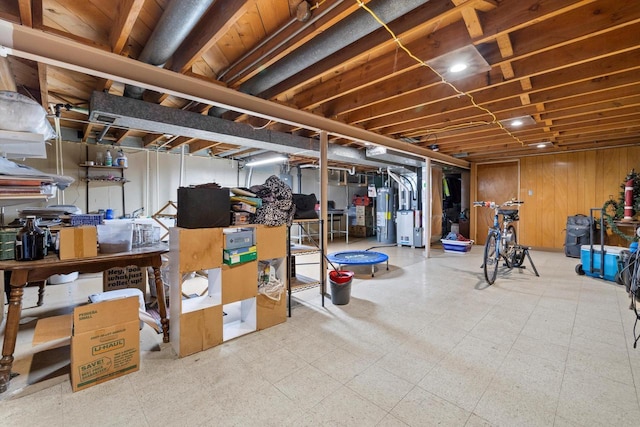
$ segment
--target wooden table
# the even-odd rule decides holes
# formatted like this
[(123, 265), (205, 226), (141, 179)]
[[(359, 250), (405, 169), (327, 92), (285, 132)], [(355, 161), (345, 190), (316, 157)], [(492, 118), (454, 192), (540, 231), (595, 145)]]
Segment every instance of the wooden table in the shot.
[(9, 304), (0, 367), (0, 393), (5, 392), (9, 387), (15, 347), (21, 314), (23, 292), (27, 283), (42, 281), (55, 274), (68, 274), (73, 272), (86, 273), (94, 273), (104, 271), (110, 268), (127, 266), (132, 265), (140, 267), (153, 267), (155, 282), (163, 332), (163, 342), (169, 342), (169, 323), (167, 318), (166, 303), (164, 292), (164, 286), (160, 275), (161, 255), (169, 250), (165, 243), (152, 246), (137, 248), (129, 252), (110, 254), (100, 254), (96, 257), (67, 260), (60, 260), (57, 255), (50, 255), (42, 260), (32, 261), (0, 261), (0, 270), (11, 271)]

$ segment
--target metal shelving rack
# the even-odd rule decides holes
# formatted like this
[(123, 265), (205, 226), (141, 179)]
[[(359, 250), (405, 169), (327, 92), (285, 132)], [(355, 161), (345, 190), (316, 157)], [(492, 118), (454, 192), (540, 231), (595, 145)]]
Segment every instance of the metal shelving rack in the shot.
[[(320, 237), (317, 242), (311, 239), (313, 245), (296, 245), (292, 246), (291, 237), (291, 226), (287, 226), (287, 267), (286, 265), (288, 304), (288, 317), (291, 317), (291, 294), (295, 292), (319, 286), (322, 300), (322, 307), (324, 307), (324, 298), (326, 291), (326, 272), (324, 267), (323, 256), (325, 252), (322, 236), (324, 232), (323, 227), (323, 220), (319, 219), (302, 219), (298, 220), (294, 220), (292, 224), (298, 226), (303, 231), (309, 235), (306, 227), (313, 224), (318, 224)], [(318, 262), (320, 271), (319, 280), (298, 274), (293, 275), (291, 271), (295, 269), (295, 256), (319, 254), (320, 258)]]
[[(86, 170), (83, 180), (86, 184), (86, 212), (89, 212), (89, 202), (90, 182), (102, 182), (108, 184), (120, 184), (122, 187), (122, 206), (123, 216), (125, 213), (125, 199), (124, 184), (130, 181), (125, 179), (124, 174), (125, 167), (119, 166), (89, 165), (91, 164), (80, 164), (79, 166)], [(100, 176), (92, 176), (89, 172), (90, 169), (98, 169), (119, 171), (119, 173), (113, 175), (113, 179), (107, 179)]]

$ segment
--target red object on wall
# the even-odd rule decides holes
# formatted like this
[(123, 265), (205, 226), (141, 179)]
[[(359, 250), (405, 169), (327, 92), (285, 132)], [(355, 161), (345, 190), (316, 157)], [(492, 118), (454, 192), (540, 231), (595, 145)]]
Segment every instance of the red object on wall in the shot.
[(634, 180), (630, 179), (626, 182), (625, 189), (625, 193), (624, 216), (624, 220), (632, 220), (633, 216), (633, 198)]
[(358, 206), (370, 206), (372, 203), (372, 199), (371, 199), (367, 196), (359, 196), (355, 195), (354, 197), (353, 195), (353, 205)]

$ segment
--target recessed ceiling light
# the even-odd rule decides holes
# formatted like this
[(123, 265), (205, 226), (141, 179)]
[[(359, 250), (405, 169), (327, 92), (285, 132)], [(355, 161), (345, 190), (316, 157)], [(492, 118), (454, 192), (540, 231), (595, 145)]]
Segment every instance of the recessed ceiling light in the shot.
[(455, 73), (461, 72), (467, 69), (469, 67), (464, 63), (457, 63), (455, 64), (449, 68), (449, 71)]
[(520, 116), (518, 117), (513, 117), (505, 119), (500, 120), (500, 122), (503, 126), (512, 128), (524, 126), (529, 126), (537, 124), (535, 120), (532, 116)]
[[(453, 81), (465, 78), (474, 75), (490, 71), (491, 67), (479, 52), (474, 45), (469, 45), (462, 48), (457, 49), (426, 61), (427, 65), (432, 68), (438, 73), (447, 81)], [(464, 63), (467, 68), (457, 68)], [(452, 66), (458, 69), (452, 69)]]
[(551, 145), (552, 145), (552, 143), (548, 141), (542, 141), (544, 142), (533, 143), (529, 143), (528, 146), (532, 147), (541, 148), (545, 148)]

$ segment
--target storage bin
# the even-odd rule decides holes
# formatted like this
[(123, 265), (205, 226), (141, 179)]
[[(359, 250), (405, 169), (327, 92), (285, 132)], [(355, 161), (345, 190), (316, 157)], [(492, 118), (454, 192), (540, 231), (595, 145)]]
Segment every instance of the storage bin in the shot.
[[(581, 245), (581, 255), (582, 269), (586, 275), (593, 277), (600, 277), (600, 270), (602, 258), (601, 245), (594, 245), (593, 248), (592, 264), (591, 265), (590, 245)], [(619, 266), (618, 262), (620, 258), (621, 251), (626, 250), (626, 248), (606, 245), (604, 247), (604, 266), (603, 277), (605, 280), (614, 281), (618, 272)]]
[(113, 224), (97, 225), (97, 236), (100, 253), (115, 253), (131, 251), (133, 238), (133, 223), (125, 223), (123, 224)]
[(442, 244), (445, 252), (447, 253), (451, 253), (464, 254), (469, 252), (474, 242), (474, 240), (464, 241), (441, 239)]

